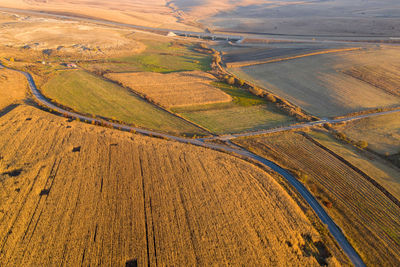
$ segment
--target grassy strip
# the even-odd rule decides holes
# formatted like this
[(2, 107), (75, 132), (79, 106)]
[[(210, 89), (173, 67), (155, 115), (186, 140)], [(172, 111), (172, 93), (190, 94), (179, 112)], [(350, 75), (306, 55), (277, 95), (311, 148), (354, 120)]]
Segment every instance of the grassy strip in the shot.
[(55, 100), (61, 104), (69, 107), (76, 111), (88, 114), (94, 114), (146, 128), (177, 134), (193, 135), (195, 134), (200, 135), (204, 133), (202, 130), (168, 113), (141, 99), (137, 96), (124, 88), (83, 71), (69, 71), (67, 72), (61, 72), (56, 76), (50, 79), (42, 88), (43, 93), (48, 97)]

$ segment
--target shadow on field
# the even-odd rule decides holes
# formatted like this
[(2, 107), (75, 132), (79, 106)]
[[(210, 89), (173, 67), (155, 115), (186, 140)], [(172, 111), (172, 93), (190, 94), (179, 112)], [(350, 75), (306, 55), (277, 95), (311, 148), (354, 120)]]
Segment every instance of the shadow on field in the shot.
[(11, 104), (0, 111), (0, 117), (4, 116), (5, 115), (13, 110), (21, 104)]

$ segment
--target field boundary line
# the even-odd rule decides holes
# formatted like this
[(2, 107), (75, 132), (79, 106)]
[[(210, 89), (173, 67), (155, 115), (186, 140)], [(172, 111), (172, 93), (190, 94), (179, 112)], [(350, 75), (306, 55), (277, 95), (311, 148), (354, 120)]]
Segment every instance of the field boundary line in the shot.
[(182, 116), (173, 112), (150, 100), (137, 91), (120, 83), (102, 76), (99, 76), (89, 71), (83, 70), (86, 72), (90, 74), (100, 78), (108, 82), (110, 82), (123, 88), (129, 92), (134, 94), (142, 100), (150, 104), (156, 108), (163, 111), (168, 113), (169, 114), (194, 126), (204, 131), (212, 136), (216, 135), (213, 133), (208, 129), (189, 120), (188, 120)]
[(238, 68), (256, 65), (260, 65), (264, 64), (273, 63), (290, 60), (307, 57), (318, 55), (330, 54), (333, 53), (346, 52), (360, 50), (363, 48), (357, 47), (353, 48), (335, 49), (327, 50), (316, 52), (304, 54), (299, 55), (295, 56), (280, 58), (273, 59), (261, 61), (236, 62), (230, 63), (226, 63), (227, 68)]
[(307, 134), (303, 132), (304, 133), (299, 133), (303, 136), (308, 140), (314, 144), (330, 154), (339, 160), (353, 170), (364, 178), (380, 191), (388, 198), (397, 206), (400, 208), (400, 201), (375, 180), (360, 169), (355, 166), (348, 161), (344, 158), (328, 148)]

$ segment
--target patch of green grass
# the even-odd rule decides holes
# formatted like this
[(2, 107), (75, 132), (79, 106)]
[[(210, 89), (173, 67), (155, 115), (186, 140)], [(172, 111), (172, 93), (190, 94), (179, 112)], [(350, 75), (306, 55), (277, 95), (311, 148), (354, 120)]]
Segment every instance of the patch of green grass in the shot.
[(93, 63), (91, 62), (86, 62), (80, 63), (80, 66), (86, 70), (91, 72), (100, 74), (105, 73), (115, 73), (134, 72), (141, 71), (141, 69), (137, 66), (133, 64), (129, 63), (118, 63), (106, 61), (102, 62), (97, 62)]
[(246, 90), (235, 86), (229, 85), (225, 83), (221, 82), (213, 82), (212, 84), (223, 91), (228, 94), (233, 98), (233, 102), (238, 105), (241, 106), (250, 106), (266, 104), (266, 100), (252, 94)]
[(192, 71), (197, 70), (202, 71), (206, 71), (210, 70), (211, 56), (195, 52), (190, 45), (174, 45), (171, 43), (157, 43), (151, 42), (147, 43), (146, 42), (147, 48), (143, 53), (126, 57), (110, 59), (111, 62), (118, 63), (128, 63), (138, 67), (141, 71), (152, 72), (165, 73), (181, 71)]
[(295, 119), (281, 113), (273, 107), (267, 105), (245, 106), (235, 105), (228, 108), (216, 109), (206, 109), (194, 111), (181, 111), (181, 115), (189, 120), (201, 125), (217, 134), (235, 133), (248, 131), (252, 131), (283, 126), (296, 121)]
[(176, 113), (195, 123), (204, 127), (217, 134), (235, 133), (248, 131), (252, 131), (288, 125), (295, 122), (295, 119), (284, 114), (273, 105), (268, 103), (265, 99), (256, 96), (244, 89), (221, 82), (215, 82), (212, 84), (231, 96), (233, 100), (227, 103), (220, 103), (182, 107), (171, 109)]
[(48, 97), (56, 100), (61, 104), (69, 107), (79, 112), (90, 114), (94, 114), (134, 124), (141, 127), (173, 133), (190, 135), (195, 134), (200, 135), (205, 133), (202, 130), (160, 109), (141, 99), (131, 92), (124, 88), (83, 71), (67, 71), (61, 72), (49, 80), (42, 88), (43, 93)]

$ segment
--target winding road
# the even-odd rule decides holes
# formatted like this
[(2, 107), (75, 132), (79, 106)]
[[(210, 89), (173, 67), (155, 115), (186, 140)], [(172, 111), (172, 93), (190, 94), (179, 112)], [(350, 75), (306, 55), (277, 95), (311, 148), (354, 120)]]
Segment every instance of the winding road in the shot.
[[(290, 126), (245, 133), (233, 134), (194, 139), (175, 136), (167, 134), (144, 129), (111, 122), (106, 123), (115, 128), (125, 131), (135, 131), (140, 134), (173, 140), (179, 142), (203, 147), (224, 152), (233, 153), (258, 162), (268, 167), (283, 176), (300, 194), (311, 207), (326, 226), (331, 234), (355, 266), (365, 266), (362, 260), (339, 228), (305, 186), (286, 170), (274, 163), (247, 150), (231, 143), (230, 140), (240, 137), (246, 137), (265, 134), (276, 133), (285, 131), (305, 128), (330, 123), (348, 122), (365, 118), (400, 112), (400, 108), (393, 110), (373, 113), (338, 119), (329, 119), (293, 125)], [(159, 29), (120, 23), (102, 20), (86, 18), (78, 18), (74, 17), (27, 10), (22, 10), (6, 8), (0, 8), (0, 10), (8, 12), (16, 12), (35, 15), (42, 15), (64, 19), (72, 19), (123, 27), (127, 27), (142, 30), (151, 30), (172, 31), (179, 35), (217, 38), (237, 40), (243, 38), (242, 36), (204, 33), (198, 32), (179, 31), (167, 29)], [(53, 104), (40, 93), (32, 77), (29, 73), (18, 70), (10, 69), (22, 73), (26, 78), (33, 96), (38, 103), (61, 114), (65, 114), (69, 117), (92, 123), (102, 124), (104, 121), (66, 110)], [(215, 140), (226, 141), (231, 145), (229, 146), (205, 141), (217, 141)], [(5, 67), (0, 64), (0, 68)]]
[[(124, 131), (135, 131), (140, 134), (163, 138), (216, 150), (236, 154), (256, 161), (268, 167), (283, 176), (300, 194), (315, 212), (320, 219), (327, 227), (331, 234), (355, 266), (365, 266), (361, 258), (348, 241), (341, 230), (327, 213), (324, 209), (303, 184), (298, 181), (295, 177), (286, 170), (276, 164), (241, 147), (235, 145), (227, 146), (214, 143), (204, 142), (208, 140), (216, 139), (221, 140), (229, 140), (237, 137), (255, 135), (266, 133), (286, 131), (293, 129), (298, 129), (322, 124), (328, 122), (336, 122), (352, 120), (400, 111), (400, 110), (363, 115), (357, 117), (334, 120), (312, 122), (303, 124), (245, 134), (237, 134), (210, 138), (198, 139), (192, 139), (170, 135), (140, 128), (125, 125), (117, 123), (108, 122), (109, 125)], [(68, 111), (53, 104), (40, 93), (31, 75), (26, 72), (9, 68), (10, 69), (21, 73), (26, 77), (31, 91), (34, 97), (40, 104), (61, 114), (65, 114), (72, 118), (79, 119), (91, 123), (103, 123), (98, 119), (89, 117), (73, 112)], [(5, 67), (0, 64), (0, 68)]]

